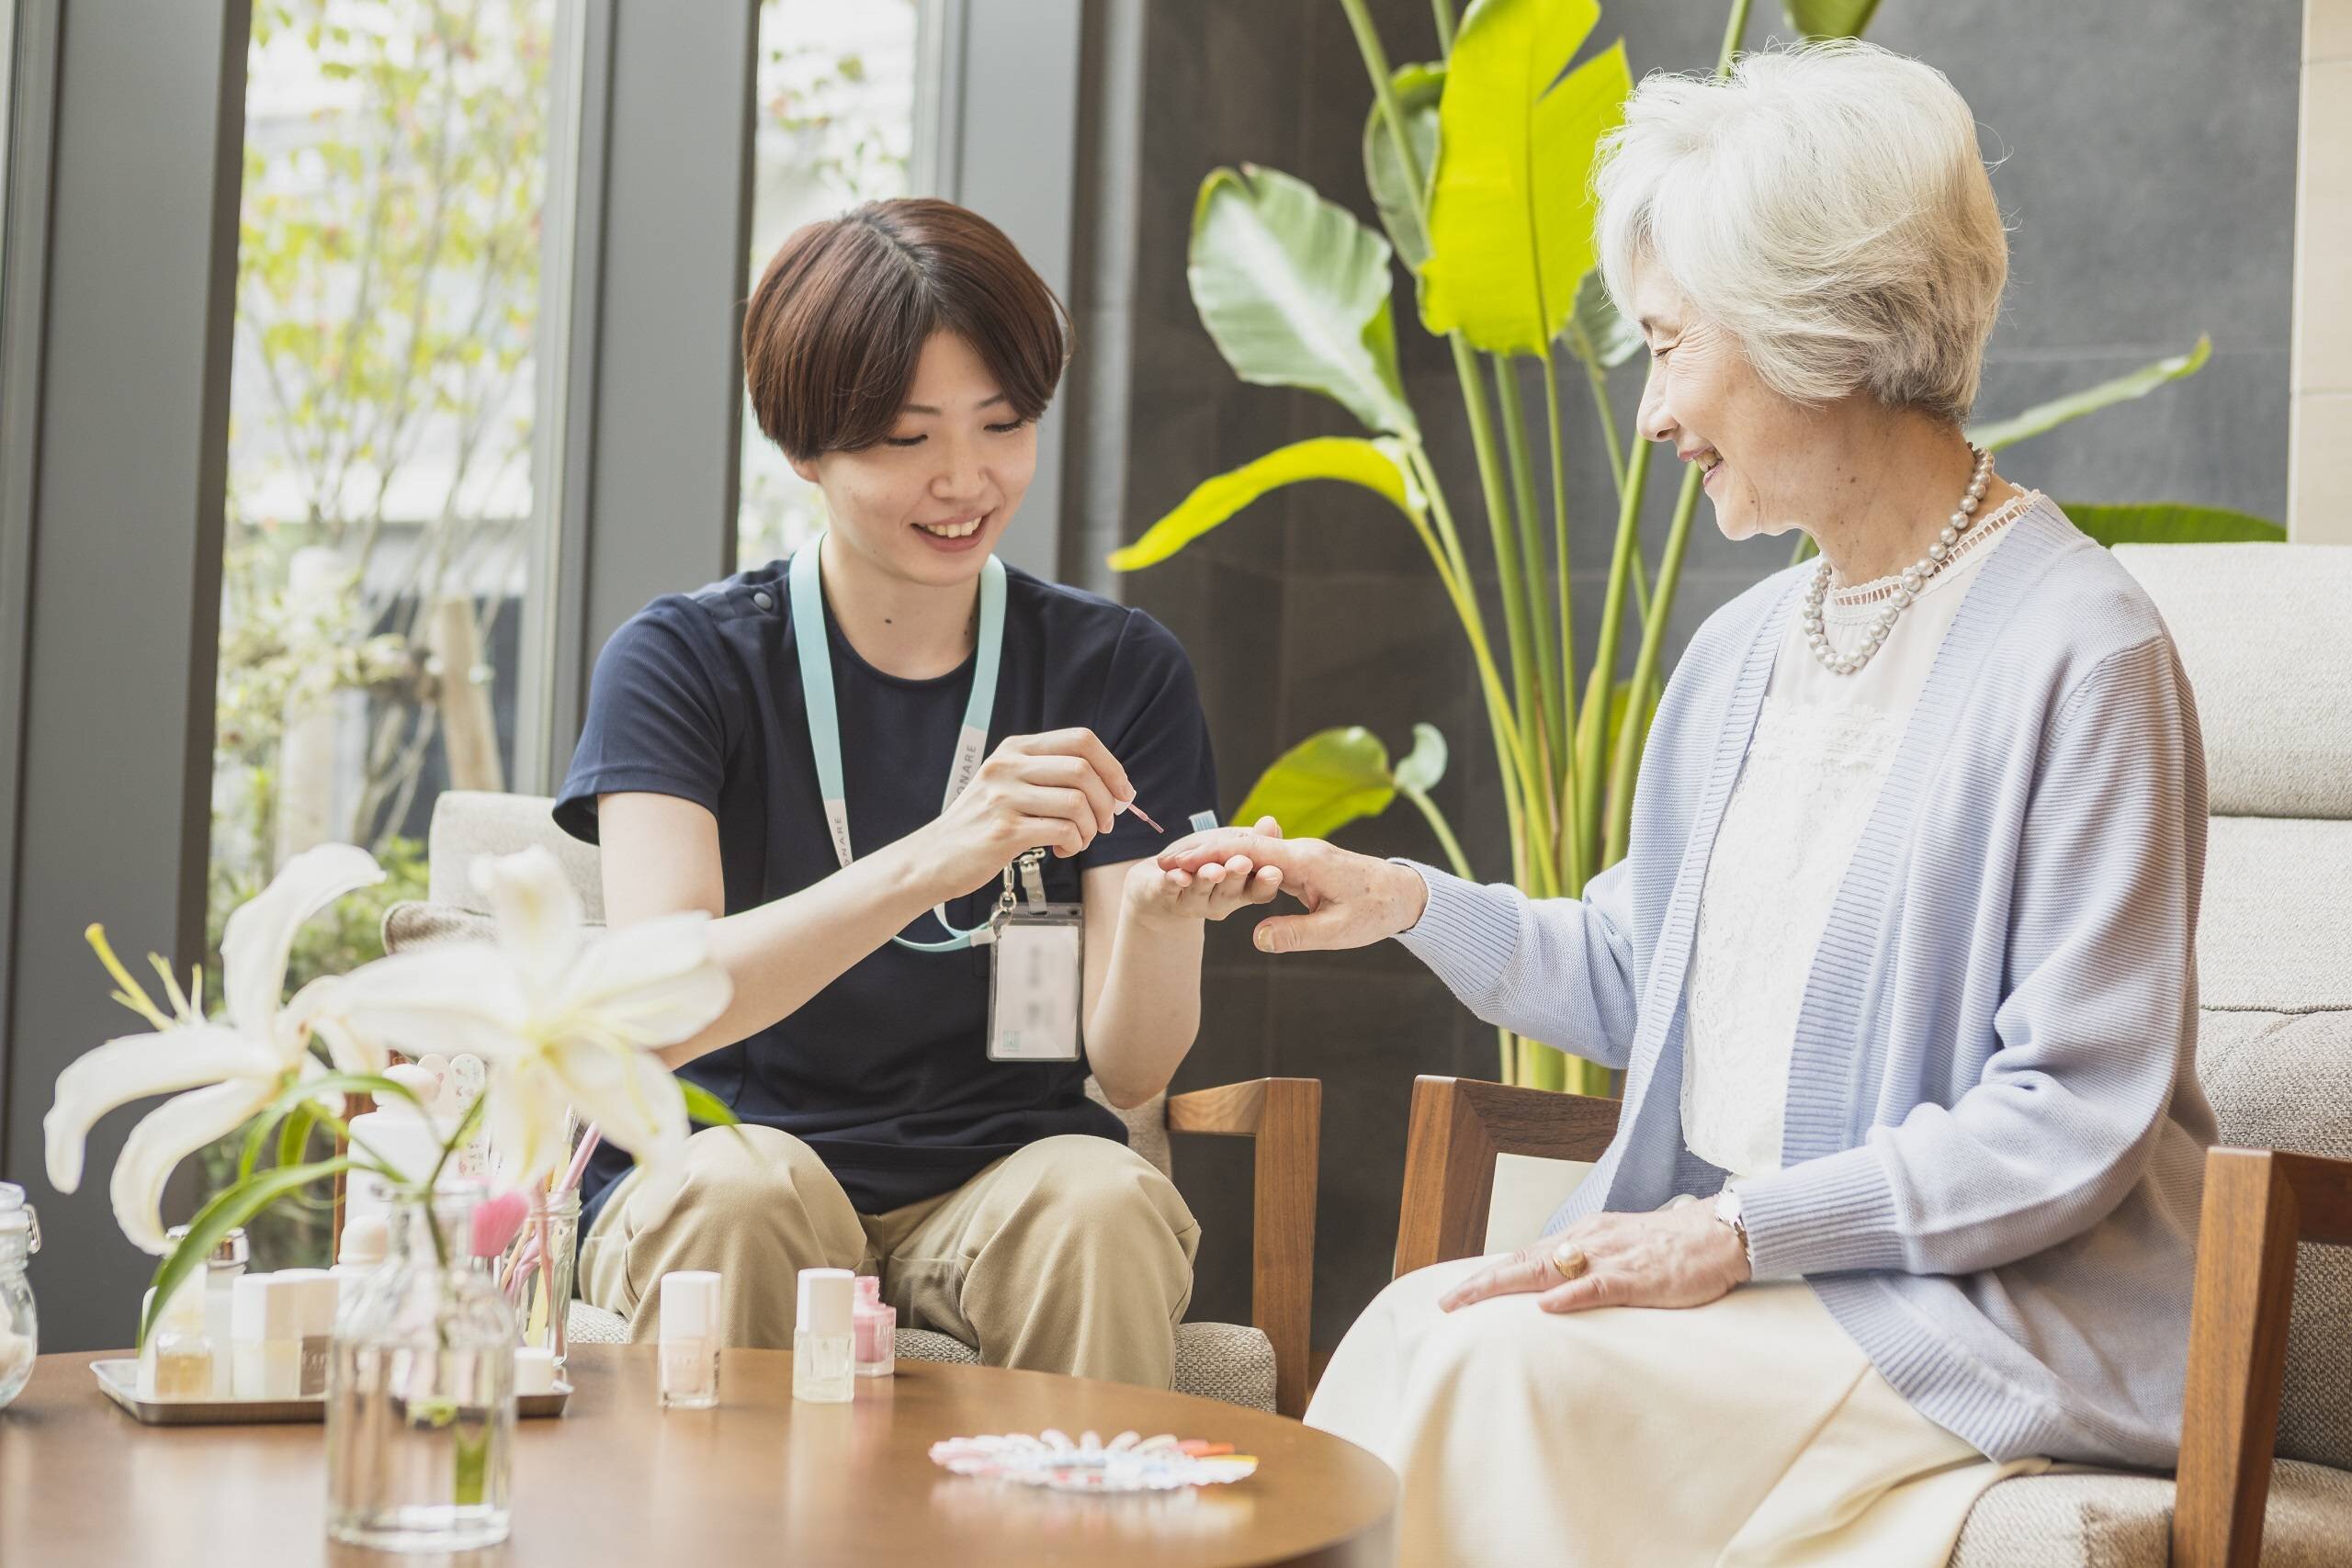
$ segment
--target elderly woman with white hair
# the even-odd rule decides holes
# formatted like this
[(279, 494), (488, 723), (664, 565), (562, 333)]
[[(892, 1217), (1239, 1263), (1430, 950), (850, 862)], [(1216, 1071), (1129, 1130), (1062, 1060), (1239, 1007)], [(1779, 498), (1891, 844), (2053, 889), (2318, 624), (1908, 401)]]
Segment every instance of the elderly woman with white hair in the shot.
[(2215, 1128), (2193, 1073), (2195, 919), (2204, 858), (2205, 773), (2192, 695), (2165, 626), (2136, 583), (2043, 496), (2004, 480), (1962, 434), (2007, 272), (2005, 236), (1966, 104), (1935, 70), (1850, 43), (1749, 55), (1721, 83), (1653, 76), (1633, 96), (1597, 179), (1603, 275), (1653, 355), (1639, 428), (1696, 463), (1726, 536), (1806, 533), (1822, 558), (1768, 577), (1706, 620), (1668, 682), (1641, 765), (1628, 856), (1572, 899), (1544, 900), (1307, 841), (1223, 830), (1172, 848), (1172, 867), (1246, 853), (1309, 908), (1258, 928), (1268, 951), (1352, 947), (1395, 936), (1483, 1018), (1625, 1070), (1619, 1134), (1534, 1248), (1425, 1269), (1393, 1281), (1337, 1348), (1306, 1419), (1379, 1451), (1402, 1476), (1402, 1555), (1409, 1562), (1941, 1564), (1977, 1496), (2001, 1476), (2064, 1461), (2166, 1468), (2177, 1461), (2202, 1154)]

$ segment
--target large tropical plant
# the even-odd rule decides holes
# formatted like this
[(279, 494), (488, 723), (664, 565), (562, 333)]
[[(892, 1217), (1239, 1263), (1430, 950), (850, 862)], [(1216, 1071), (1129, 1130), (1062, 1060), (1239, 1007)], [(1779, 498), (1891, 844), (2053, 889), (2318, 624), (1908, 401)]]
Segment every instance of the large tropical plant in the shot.
[[(1438, 59), (1394, 68), (1362, 0), (1341, 0), (1374, 96), (1363, 140), (1366, 185), (1386, 238), (1291, 175), (1254, 166), (1214, 170), (1200, 186), (1191, 230), (1188, 280), (1204, 327), (1244, 381), (1317, 390), (1347, 409), (1367, 434), (1298, 441), (1203, 483), (1110, 564), (1132, 571), (1163, 561), (1276, 488), (1316, 479), (1349, 482), (1387, 502), (1414, 532), (1461, 624), (1477, 676), (1509, 818), (1511, 881), (1535, 897), (1573, 894), (1624, 854), (1637, 762), (1663, 682), (1664, 643), (1701, 486), (1695, 467), (1683, 475), (1653, 576), (1642, 542), (1649, 446), (1618, 430), (1609, 378), (1641, 345), (1601, 288), (1595, 263), (1589, 178), (1600, 141), (1620, 121), (1632, 82), (1622, 39), (1588, 51), (1600, 15), (1597, 0), (1476, 0), (1457, 26), (1451, 0), (1432, 0)], [(1328, 834), (1404, 796), (1426, 818), (1452, 869), (1474, 872), (1429, 792), (1445, 769), (1445, 738), (1419, 724), (1411, 753), (1395, 764), (1378, 736), (1356, 727), (1314, 734), (1272, 764), (1236, 815), (1274, 815), (1291, 833)], [(1398, 372), (1392, 259), (1405, 264), (1421, 326), (1445, 343), (1458, 377), (1498, 587), (1500, 639), (1481, 600), (1462, 531)], [(1587, 389), (1616, 485), (1617, 525), (1593, 660), (1581, 673), (1571, 607), (1562, 378)], [(1971, 433), (1996, 449), (2196, 372), (2209, 353), (2203, 338), (2188, 352)], [(2101, 537), (2277, 537), (2274, 525), (2192, 507), (2073, 509)], [(1606, 1071), (1507, 1031), (1498, 1038), (1506, 1081), (1607, 1093)], [(1859, 35), (1875, 0), (1790, 0), (1790, 22), (1810, 38)], [(1539, 486), (1523, 361), (1536, 368), (1549, 482)], [(1734, 0), (1715, 69), (1727, 73), (1747, 22), (1749, 0)], [(1619, 678), (1624, 639), (1638, 636), (1629, 677)]]

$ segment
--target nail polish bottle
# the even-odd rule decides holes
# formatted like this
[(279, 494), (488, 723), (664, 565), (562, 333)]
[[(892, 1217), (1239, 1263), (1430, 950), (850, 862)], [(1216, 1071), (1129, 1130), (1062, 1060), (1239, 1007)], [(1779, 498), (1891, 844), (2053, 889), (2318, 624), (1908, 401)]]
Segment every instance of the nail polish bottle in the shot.
[(887, 1377), (894, 1375), (896, 1309), (880, 1300), (880, 1280), (875, 1276), (859, 1276), (854, 1280), (855, 1296), (853, 1317), (854, 1371), (860, 1377)]
[(300, 1349), (298, 1397), (322, 1396), (325, 1392), (334, 1325), (339, 1302), (339, 1282), (326, 1270), (314, 1269), (280, 1269), (275, 1276), (281, 1288), (294, 1292)]
[(234, 1384), (237, 1399), (279, 1401), (299, 1398), (301, 1383), (303, 1303), (299, 1281), (287, 1281), (277, 1273), (244, 1274), (235, 1280), (232, 1308)]
[(185, 1280), (157, 1318), (142, 1369), (141, 1398), (153, 1401), (213, 1398), (215, 1355), (225, 1354), (225, 1346), (216, 1350), (209, 1342), (206, 1324), (206, 1293), (202, 1280)]
[(660, 1286), (660, 1402), (664, 1408), (707, 1409), (718, 1404), (719, 1275), (711, 1271), (687, 1270), (663, 1274)]
[(854, 1277), (850, 1269), (808, 1269), (799, 1271), (795, 1341), (794, 1397), (809, 1403), (847, 1403), (854, 1397)]

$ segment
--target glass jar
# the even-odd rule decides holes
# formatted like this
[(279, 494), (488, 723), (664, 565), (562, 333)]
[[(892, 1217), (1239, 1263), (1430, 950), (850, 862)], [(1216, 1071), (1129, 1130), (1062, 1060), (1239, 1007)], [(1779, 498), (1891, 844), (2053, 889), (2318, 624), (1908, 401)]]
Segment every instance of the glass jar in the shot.
[(549, 1349), (560, 1374), (568, 1356), (566, 1321), (574, 1286), (581, 1198), (576, 1189), (554, 1192), (534, 1191), (528, 1212), (499, 1266), (500, 1284), (519, 1322), (521, 1345)]
[(469, 1551), (503, 1542), (509, 1533), (516, 1323), (492, 1276), (472, 1267), (467, 1254), (480, 1187), (456, 1183), (426, 1195), (413, 1189), (393, 1195), (387, 1258), (336, 1320), (327, 1388), (328, 1531), (338, 1541), (382, 1550), (436, 1552)]
[(40, 1248), (40, 1235), (36, 1210), (26, 1201), (22, 1187), (0, 1181), (0, 1407), (6, 1407), (19, 1393), (31, 1375), (39, 1347), (37, 1311), (26, 1269), (28, 1258)]

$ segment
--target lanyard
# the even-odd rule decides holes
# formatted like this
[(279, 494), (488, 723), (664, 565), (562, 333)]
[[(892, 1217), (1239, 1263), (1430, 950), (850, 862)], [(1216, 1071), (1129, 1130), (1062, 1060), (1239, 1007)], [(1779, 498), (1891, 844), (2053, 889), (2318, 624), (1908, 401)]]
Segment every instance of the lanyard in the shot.
[[(808, 724), (828, 825), (840, 865), (846, 869), (854, 860), (848, 825), (835, 690), (832, 677), (820, 567), (820, 536), (796, 553), (788, 571), (795, 637)], [(983, 760), (996, 694), (1003, 637), (1007, 574), (1001, 561), (991, 554), (984, 563), (973, 683), (942, 803), (943, 814), (966, 788)], [(899, 945), (921, 952), (942, 953), (968, 949), (984, 926), (965, 931), (948, 921), (944, 902), (933, 912), (951, 939), (933, 943), (893, 938)]]

